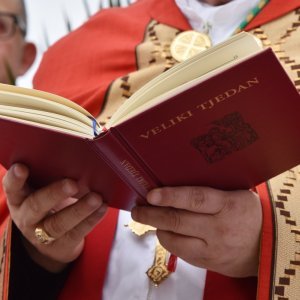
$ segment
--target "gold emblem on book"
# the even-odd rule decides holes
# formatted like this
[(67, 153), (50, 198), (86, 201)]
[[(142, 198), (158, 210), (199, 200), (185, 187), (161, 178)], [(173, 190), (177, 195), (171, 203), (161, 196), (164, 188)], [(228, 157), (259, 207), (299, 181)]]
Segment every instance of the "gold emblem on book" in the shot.
[(192, 30), (188, 31), (185, 31), (177, 35), (172, 42), (170, 49), (171, 54), (173, 58), (180, 62), (184, 61), (207, 49), (211, 46), (211, 41), (208, 35), (204, 33), (199, 32)]

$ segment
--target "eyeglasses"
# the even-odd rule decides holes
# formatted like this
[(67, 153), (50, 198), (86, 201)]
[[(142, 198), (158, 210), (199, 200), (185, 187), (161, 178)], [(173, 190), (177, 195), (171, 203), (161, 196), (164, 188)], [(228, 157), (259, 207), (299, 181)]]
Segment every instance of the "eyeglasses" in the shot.
[(18, 26), (23, 36), (27, 35), (26, 34), (26, 25), (24, 20), (19, 16), (11, 13), (1, 12), (0, 13), (0, 40), (5, 40), (11, 37), (15, 34), (17, 28)]

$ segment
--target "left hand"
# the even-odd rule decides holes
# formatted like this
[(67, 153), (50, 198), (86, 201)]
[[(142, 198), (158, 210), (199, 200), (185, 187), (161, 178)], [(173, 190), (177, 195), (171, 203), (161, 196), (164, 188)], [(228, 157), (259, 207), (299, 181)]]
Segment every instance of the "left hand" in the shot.
[(232, 191), (228, 192), (205, 187), (166, 187), (151, 191), (147, 197), (147, 201), (153, 206), (143, 206), (135, 207), (132, 212), (133, 219), (141, 223), (148, 224), (157, 228), (157, 235), (160, 242), (167, 250), (191, 264), (232, 277), (240, 277), (257, 276), (259, 257), (260, 237), (262, 225), (262, 209), (258, 195), (247, 190)]

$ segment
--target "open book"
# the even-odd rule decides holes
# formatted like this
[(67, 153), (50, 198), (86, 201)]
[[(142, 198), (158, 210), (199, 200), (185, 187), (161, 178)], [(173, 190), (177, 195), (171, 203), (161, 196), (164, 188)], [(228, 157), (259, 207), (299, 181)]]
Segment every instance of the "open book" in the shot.
[(242, 33), (174, 67), (146, 84), (123, 104), (103, 129), (87, 111), (73, 102), (59, 96), (35, 90), (0, 84), (0, 132), (1, 138), (0, 161), (7, 169), (13, 162), (21, 162), (30, 166), (31, 184), (38, 187), (62, 178), (68, 177), (80, 181), (82, 194), (91, 190), (101, 193), (111, 206), (129, 210), (137, 203), (143, 204), (147, 193), (150, 189), (160, 186), (200, 185), (229, 190), (234, 189), (250, 188), (298, 164), (300, 160), (299, 118), (300, 96), (271, 49), (264, 50), (258, 40), (248, 33)]

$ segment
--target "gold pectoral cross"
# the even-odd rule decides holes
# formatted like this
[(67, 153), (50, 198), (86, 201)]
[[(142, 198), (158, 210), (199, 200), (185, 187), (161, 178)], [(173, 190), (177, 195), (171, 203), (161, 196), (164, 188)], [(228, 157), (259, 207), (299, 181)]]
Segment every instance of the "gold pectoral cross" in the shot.
[(157, 242), (155, 250), (155, 257), (153, 265), (150, 267), (146, 273), (149, 278), (154, 284), (156, 286), (157, 286), (168, 277), (171, 272), (169, 271), (167, 267), (166, 260), (168, 253), (166, 249), (160, 244), (158, 240), (157, 241)]
[[(146, 273), (149, 278), (153, 283), (156, 287), (157, 286), (164, 280), (168, 277), (171, 272), (168, 270), (166, 262), (168, 254), (168, 251), (159, 243), (158, 239), (157, 239), (155, 251), (155, 256), (153, 264), (148, 270)], [(153, 227), (138, 222), (131, 220), (128, 225), (124, 225), (129, 228), (130, 228), (132, 232), (138, 236), (141, 236), (150, 231), (154, 231), (157, 229)]]

